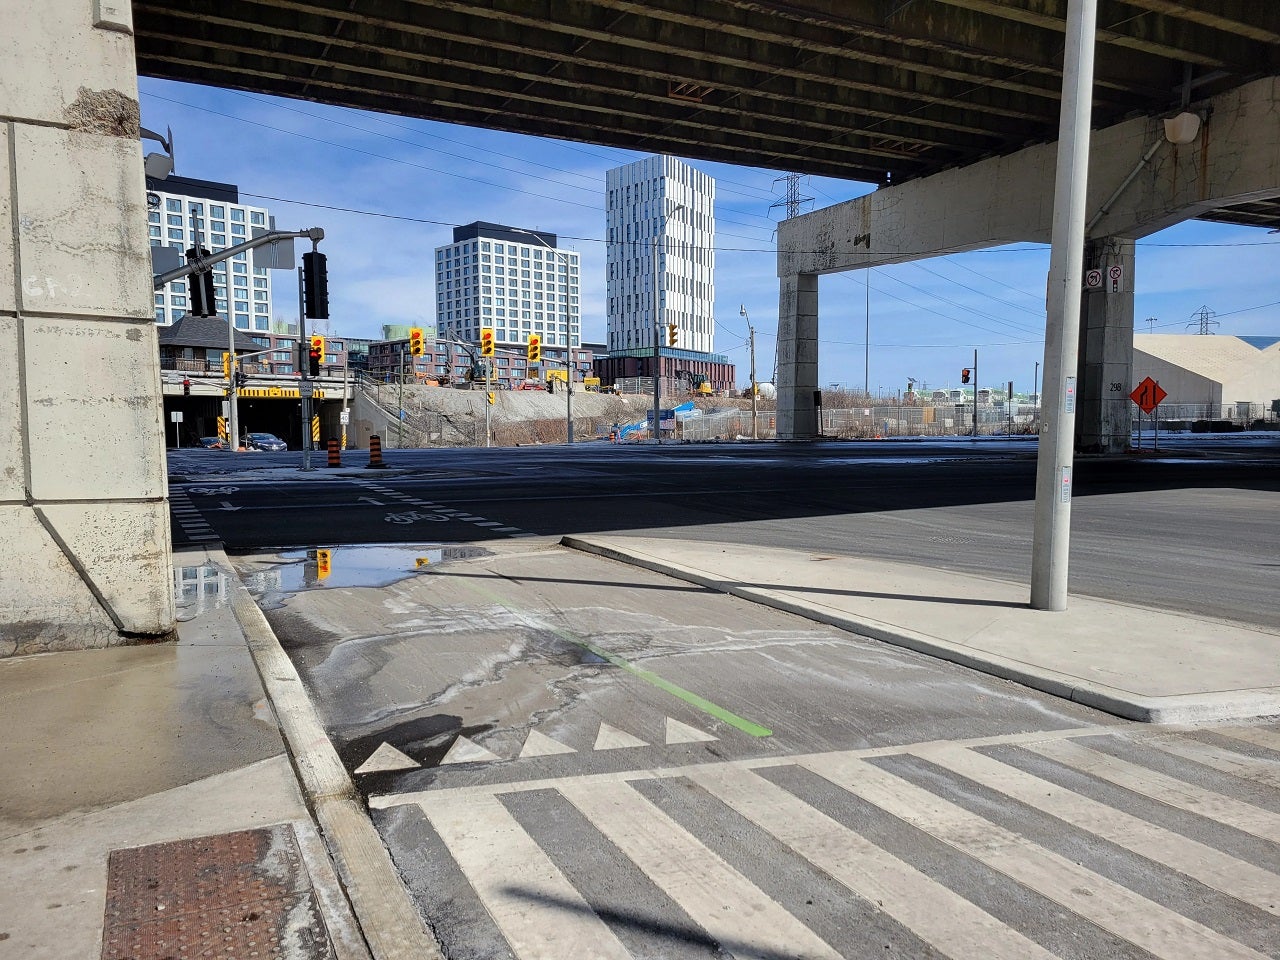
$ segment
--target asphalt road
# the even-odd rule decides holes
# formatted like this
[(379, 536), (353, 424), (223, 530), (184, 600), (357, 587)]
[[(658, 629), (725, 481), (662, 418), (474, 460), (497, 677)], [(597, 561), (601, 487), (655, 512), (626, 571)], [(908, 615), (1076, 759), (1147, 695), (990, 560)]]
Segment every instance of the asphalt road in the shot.
[[(211, 450), (171, 453), (171, 480), (176, 499), (190, 502), (175, 519), (175, 541), (194, 531), (220, 538), (229, 550), (364, 543), (464, 543), (593, 532), (698, 538), (891, 559), (1029, 582), (1035, 465), (1032, 442), (1014, 441), (637, 446), (600, 444), (483, 450), (388, 451), (389, 470), (342, 477), (297, 471), (300, 453), (232, 455)], [(1070, 588), (1073, 592), (1280, 629), (1280, 570), (1275, 545), (1280, 539), (1280, 441), (1166, 437), (1163, 456), (1077, 460), (1074, 486)], [(365, 465), (367, 453), (349, 450), (346, 464)]]

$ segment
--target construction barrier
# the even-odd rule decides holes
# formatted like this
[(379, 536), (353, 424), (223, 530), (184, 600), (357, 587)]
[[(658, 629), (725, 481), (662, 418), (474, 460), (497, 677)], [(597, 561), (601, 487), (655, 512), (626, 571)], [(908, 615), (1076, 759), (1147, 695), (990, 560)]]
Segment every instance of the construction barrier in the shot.
[(370, 458), (367, 466), (370, 468), (385, 468), (386, 464), (383, 462), (382, 455), (381, 437), (375, 434), (370, 436), (369, 441), (369, 446)]
[(328, 456), (327, 467), (341, 467), (341, 454), (338, 439), (330, 437), (327, 442), (327, 450)]

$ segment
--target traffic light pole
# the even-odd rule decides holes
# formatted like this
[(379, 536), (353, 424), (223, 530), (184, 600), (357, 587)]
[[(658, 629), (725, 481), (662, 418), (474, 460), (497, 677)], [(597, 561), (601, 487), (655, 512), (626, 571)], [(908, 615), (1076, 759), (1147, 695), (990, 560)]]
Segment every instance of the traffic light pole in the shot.
[(976, 439), (978, 435), (978, 393), (980, 381), (978, 375), (978, 352), (975, 347), (974, 356), (973, 378), (974, 386), (974, 407), (972, 433), (972, 437)]
[(305, 322), (306, 314), (304, 302), (304, 287), (303, 268), (298, 266), (299, 326), (299, 344), (298, 351), (300, 375), (299, 390), (301, 417), (303, 462), (301, 471), (311, 471), (311, 412), (312, 382), (309, 378), (309, 352), (304, 355), (304, 345), (308, 345)]

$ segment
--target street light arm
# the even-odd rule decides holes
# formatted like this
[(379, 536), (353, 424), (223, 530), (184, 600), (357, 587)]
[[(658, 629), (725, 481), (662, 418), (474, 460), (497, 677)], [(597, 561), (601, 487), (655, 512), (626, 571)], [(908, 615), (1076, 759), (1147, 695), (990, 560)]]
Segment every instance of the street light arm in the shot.
[(153, 276), (153, 289), (159, 289), (168, 283), (199, 272), (203, 272), (216, 263), (230, 259), (239, 253), (270, 243), (289, 238), (309, 238), (315, 245), (325, 236), (322, 228), (315, 227), (302, 231), (266, 231), (244, 242), (217, 252), (207, 257), (199, 255), (182, 266), (162, 274)]

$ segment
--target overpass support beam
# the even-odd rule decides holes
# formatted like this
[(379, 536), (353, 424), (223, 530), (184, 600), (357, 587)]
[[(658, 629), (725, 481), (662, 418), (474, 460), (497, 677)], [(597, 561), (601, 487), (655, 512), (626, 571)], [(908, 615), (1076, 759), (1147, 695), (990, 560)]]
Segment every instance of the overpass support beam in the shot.
[(129, 2), (0, 0), (10, 56), (0, 57), (0, 655), (109, 645), (171, 634), (174, 610), (157, 342), (153, 311), (134, 46)]
[[(1131, 240), (1109, 238), (1087, 242), (1084, 257), (1085, 266), (1100, 268), (1104, 278), (1103, 290), (1086, 291), (1082, 298), (1079, 346), (1079, 388), (1075, 438), (1076, 450), (1088, 453), (1118, 453), (1130, 450), (1133, 405), (1128, 396), (1134, 385), (1132, 381), (1133, 357), (1135, 243)], [(1117, 265), (1123, 273), (1114, 290), (1108, 271)]]
[(814, 402), (818, 384), (818, 275), (809, 273), (780, 278), (780, 288), (778, 340), (778, 406), (777, 433), (778, 439), (807, 440), (818, 437), (817, 409)]

